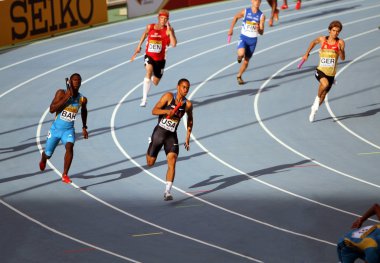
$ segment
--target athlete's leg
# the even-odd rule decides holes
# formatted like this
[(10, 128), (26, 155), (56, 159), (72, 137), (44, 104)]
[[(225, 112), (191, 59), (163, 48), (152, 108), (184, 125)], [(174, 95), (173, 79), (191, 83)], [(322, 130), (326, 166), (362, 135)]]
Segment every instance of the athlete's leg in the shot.
[(45, 149), (42, 153), (41, 155), (41, 159), (39, 165), (41, 171), (45, 170), (47, 160), (53, 155), (54, 151), (60, 140), (60, 135), (61, 137), (60, 131), (58, 131), (54, 129), (51, 128), (48, 133), (47, 140), (46, 139)]
[(65, 151), (64, 161), (64, 165), (63, 174), (66, 175), (67, 175), (71, 165), (73, 159), (74, 151), (73, 153), (74, 144), (70, 142), (67, 142), (65, 146), (66, 152)]
[(166, 201), (173, 200), (173, 198), (170, 192), (174, 181), (175, 176), (175, 172), (177, 157), (178, 156), (177, 154), (173, 152), (169, 152), (167, 155), (167, 160), (168, 166), (166, 176), (166, 186), (164, 196), (164, 200)]
[(148, 63), (148, 58), (146, 58), (145, 66), (146, 70), (146, 74), (144, 78), (143, 85), (143, 95), (140, 106), (145, 107), (146, 105), (147, 98), (151, 85), (151, 80), (153, 73), (153, 65)]
[(153, 76), (152, 79), (153, 84), (156, 86), (159, 84), (161, 78), (159, 78), (155, 76)]
[(237, 51), (237, 59), (238, 63), (242, 63), (241, 62), (244, 57), (245, 53), (245, 48), (238, 48)]
[(43, 151), (41, 155), (41, 159), (39, 165), (41, 171), (44, 171), (45, 169), (47, 160), (51, 157), (49, 155), (48, 157), (45, 153), (45, 151)]
[(237, 75), (237, 77), (238, 79), (242, 77), (243, 74), (246, 70), (249, 64), (249, 62), (250, 58), (245, 57), (243, 61), (242, 62), (241, 67), (240, 65), (239, 71)]
[(156, 161), (157, 157), (155, 157), (148, 155), (148, 152), (146, 155), (146, 161), (148, 166), (150, 167), (154, 165)]
[(171, 153), (168, 153), (167, 158), (168, 167), (166, 175), (166, 181), (173, 182), (174, 182), (175, 175), (175, 171), (177, 158), (177, 154), (173, 152), (169, 152)]
[(323, 77), (323, 78), (320, 79), (320, 82), (318, 92), (318, 97), (320, 98), (319, 105), (321, 105), (325, 99), (326, 96), (331, 87), (329, 82), (328, 79)]

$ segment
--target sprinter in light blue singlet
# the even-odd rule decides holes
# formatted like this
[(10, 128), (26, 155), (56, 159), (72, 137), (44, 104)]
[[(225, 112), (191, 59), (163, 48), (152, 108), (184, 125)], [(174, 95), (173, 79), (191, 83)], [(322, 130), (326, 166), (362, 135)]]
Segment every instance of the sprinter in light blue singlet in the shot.
[(241, 32), (237, 47), (237, 60), (239, 64), (243, 61), (240, 67), (239, 71), (237, 75), (237, 81), (240, 86), (245, 83), (242, 78), (243, 73), (244, 73), (248, 66), (250, 58), (251, 58), (256, 48), (257, 40), (258, 35), (263, 35), (264, 31), (265, 17), (259, 8), (262, 0), (251, 0), (252, 6), (244, 9), (235, 15), (228, 33), (229, 37), (232, 37), (234, 27), (239, 18), (240, 19), (243, 18), (242, 23)]
[(353, 230), (346, 234), (339, 241), (337, 245), (338, 258), (341, 263), (353, 263), (359, 258), (363, 260), (367, 263), (380, 263), (380, 224), (373, 225), (362, 227), (362, 225), (370, 216), (376, 215), (379, 221), (380, 219), (380, 208), (379, 204), (374, 204), (364, 215), (360, 217), (354, 222), (352, 226)]
[(81, 77), (78, 73), (74, 73), (70, 78), (70, 84), (66, 91), (61, 89), (57, 91), (53, 100), (50, 106), (50, 113), (56, 113), (55, 120), (50, 129), (47, 138), (45, 150), (41, 155), (41, 160), (39, 164), (41, 172), (45, 169), (47, 160), (53, 155), (55, 149), (60, 141), (65, 145), (66, 153), (64, 159), (64, 169), (62, 175), (62, 181), (66, 183), (71, 183), (71, 179), (68, 177), (68, 173), (73, 157), (73, 149), (75, 141), (75, 136), (74, 121), (75, 121), (80, 108), (81, 108), (81, 115), (83, 127), (82, 131), (84, 139), (88, 139), (87, 125), (86, 127), (87, 117), (87, 98), (78, 92), (81, 85)]

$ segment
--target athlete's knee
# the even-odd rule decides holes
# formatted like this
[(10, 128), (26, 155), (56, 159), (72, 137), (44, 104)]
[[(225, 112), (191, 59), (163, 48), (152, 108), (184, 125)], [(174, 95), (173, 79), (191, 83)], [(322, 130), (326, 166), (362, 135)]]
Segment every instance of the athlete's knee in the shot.
[(155, 86), (157, 86), (159, 84), (160, 80), (159, 78), (155, 77), (153, 77), (152, 81)]
[(156, 158), (152, 157), (148, 155), (146, 155), (146, 160), (147, 166), (151, 167), (152, 166), (155, 164)]
[(53, 152), (48, 151), (44, 151), (42, 154), (44, 158), (49, 159), (50, 159), (53, 153)]

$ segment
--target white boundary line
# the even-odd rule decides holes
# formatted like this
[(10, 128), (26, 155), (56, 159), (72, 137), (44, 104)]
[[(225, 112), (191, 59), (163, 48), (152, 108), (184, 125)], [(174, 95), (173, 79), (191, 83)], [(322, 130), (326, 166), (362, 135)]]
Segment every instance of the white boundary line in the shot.
[(130, 262), (140, 262), (135, 260), (121, 255), (102, 248), (92, 244), (73, 237), (55, 229), (50, 227), (35, 219), (22, 212), (4, 201), (0, 198), (0, 203), (7, 207), (16, 213), (25, 218), (53, 233), (61, 236), (76, 242), (95, 249), (105, 253), (119, 258)]
[[(145, 27), (140, 27), (135, 29), (134, 29), (123, 32), (118, 33), (108, 36), (86, 41), (76, 44), (61, 48), (48, 52), (15, 62), (6, 66), (1, 67), (0, 71), (4, 70), (31, 60), (54, 54), (62, 51), (74, 48), (80, 46), (85, 45), (96, 42), (115, 37), (122, 35), (127, 34), (138, 31), (142, 32)], [(243, 8), (243, 6), (239, 7), (233, 8), (212, 12), (208, 13), (180, 19), (173, 20), (172, 23), (175, 22), (188, 20), (196, 18), (225, 12), (240, 8)], [(222, 19), (215, 21), (202, 24), (198, 24), (194, 26), (181, 29), (175, 32), (180, 32), (200, 27), (214, 23), (222, 22), (227, 20), (231, 20), (231, 18), (225, 18), (227, 19)], [(115, 47), (116, 48), (120, 48), (125, 47), (130, 45), (134, 45), (140, 41), (135, 41), (130, 43)], [(324, 7), (314, 9), (305, 11), (302, 13), (314, 12), (319, 9), (323, 9)], [(289, 14), (281, 17), (289, 17), (298, 15), (300, 14), (294, 13), (295, 14)], [(340, 3), (331, 6), (335, 6), (344, 5), (350, 2)], [(281, 27), (283, 28), (271, 30), (275, 32), (286, 28), (288, 27)], [(40, 43), (49, 41), (49, 39), (40, 41)], [(68, 34), (59, 37), (66, 37), (71, 36)], [(222, 31), (216, 32), (219, 33), (228, 31), (227, 29)], [(80, 32), (75, 32), (70, 35), (79, 33)], [(240, 25), (235, 27), (236, 28), (240, 27)], [(351, 1), (354, 2), (359, 2), (357, 1)], [(301, 23), (296, 25), (303, 24)]]
[[(325, 103), (328, 111), (336, 123), (338, 123), (341, 127), (354, 136), (366, 143), (372, 146), (377, 149), (380, 149), (380, 146), (375, 144), (364, 138), (359, 135), (350, 129), (341, 122), (336, 116), (331, 109), (328, 101), (328, 97), (326, 97)], [(371, 53), (380, 49), (380, 45), (379, 47), (373, 49), (363, 54), (355, 59), (349, 63), (339, 71), (336, 75), (337, 76), (339, 75), (350, 66), (357, 61), (370, 54)]]
[[(279, 230), (299, 236), (331, 245), (335, 247), (335, 243), (334, 243), (319, 239), (306, 235), (280, 228), (275, 226), (243, 215), (216, 205), (210, 202), (204, 200), (200, 198), (187, 193), (184, 191), (174, 186), (173, 188), (197, 199), (212, 206), (241, 217), (273, 228)], [(120, 212), (128, 213), (111, 205), (104, 201), (94, 196), (92, 197), (111, 208), (116, 209)], [(204, 54), (218, 49), (227, 45), (223, 45), (214, 49), (203, 52), (193, 57), (196, 57)], [(115, 141), (116, 134), (114, 138), (114, 128), (113, 124), (114, 118), (114, 114), (111, 121), (111, 132)], [(128, 97), (130, 93), (137, 89), (141, 84), (141, 82), (131, 90), (124, 98)], [(156, 179), (164, 183), (166, 183), (156, 176), (150, 173), (149, 171), (145, 170), (149, 174)], [(171, 66), (168, 69), (177, 65), (183, 63), (191, 58), (189, 58)], [(132, 159), (129, 159), (134, 163), (143, 169), (139, 164)], [(81, 191), (89, 196), (93, 196), (86, 191), (82, 190)], [(121, 145), (117, 142), (115, 142), (121, 151), (122, 150)], [(118, 104), (115, 109), (114, 113), (118, 112), (117, 111), (117, 108), (122, 104)], [(346, 212), (355, 216), (360, 216), (353, 213)], [(58, 170), (56, 170), (57, 174), (60, 174)], [(49, 161), (49, 166), (53, 167), (52, 166)], [(231, 251), (233, 254), (237, 252)], [(125, 151), (126, 156), (130, 156), (126, 153)], [(253, 261), (257, 259), (252, 258)], [(38, 135), (37, 138), (41, 138)], [(223, 250), (225, 248), (219, 248)], [(273, 48), (277, 46), (276, 44)], [(215, 245), (210, 244), (211, 246)], [(39, 146), (40, 148), (40, 143)], [(40, 150), (41, 151), (42, 147)], [(199, 241), (202, 242), (204, 241)], [(244, 256), (246, 255), (241, 255)]]
[[(6, 203), (1, 200), (2, 203), (11, 209), (15, 211), (17, 210), (14, 209), (12, 209), (14, 208), (10, 206)], [(27, 218), (33, 221), (32, 219), (32, 218), (29, 217), (25, 214), (22, 213), (20, 214)], [(38, 221), (36, 222), (34, 221), (36, 223), (40, 223)], [(51, 165), (50, 161), (49, 164), (50, 165)], [(1, 98), (3, 96), (2, 94)], [(40, 148), (40, 143), (39, 146)], [(38, 138), (40, 137), (36, 137)], [(36, 139), (38, 140), (40, 139)]]
[[(280, 144), (289, 150), (305, 159), (310, 161), (324, 168), (343, 176), (365, 184), (372, 186), (376, 188), (380, 188), (380, 185), (369, 182), (358, 178), (348, 174), (344, 173), (333, 168), (323, 164), (299, 152), (282, 141), (273, 134), (264, 124), (260, 116), (258, 107), (258, 103), (260, 95), (262, 91), (271, 80), (275, 77), (281, 72), (290, 66), (298, 62), (298, 60), (294, 60), (280, 69), (266, 80), (259, 89), (255, 97), (254, 104), (254, 110), (257, 120), (260, 125), (267, 133), (271, 137)], [(364, 34), (362, 33), (355, 36), (349, 37), (351, 38), (346, 38), (346, 40), (361, 36)], [(379, 29), (374, 29), (364, 32), (366, 33), (370, 33), (374, 32)]]

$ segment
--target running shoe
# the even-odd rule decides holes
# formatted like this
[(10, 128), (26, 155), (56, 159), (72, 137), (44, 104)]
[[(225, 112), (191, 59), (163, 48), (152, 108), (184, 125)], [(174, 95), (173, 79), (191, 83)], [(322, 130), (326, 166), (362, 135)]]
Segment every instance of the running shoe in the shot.
[(301, 1), (297, 1), (295, 8), (297, 10), (299, 10), (301, 7)]
[(62, 177), (62, 182), (67, 183), (65, 184), (69, 184), (73, 182), (72, 181), (69, 177), (68, 175), (64, 174)]
[(168, 192), (165, 192), (164, 195), (164, 201), (169, 201), (173, 200), (173, 196)]
[(284, 4), (281, 6), (281, 9), (286, 10), (284, 9), (288, 9), (288, 5)]
[(245, 84), (245, 83), (241, 77), (237, 77), (237, 81), (239, 85), (241, 85)]
[(317, 111), (316, 111), (312, 109), (311, 108), (311, 112), (309, 116), (309, 120), (311, 123), (314, 122), (315, 116)]
[(46, 167), (46, 162), (40, 161), (39, 165), (40, 171), (44, 171)]
[(141, 100), (140, 107), (146, 107), (147, 101), (145, 100)]

